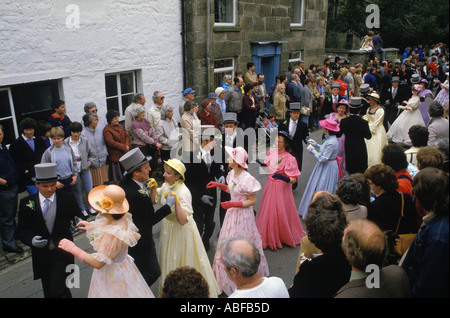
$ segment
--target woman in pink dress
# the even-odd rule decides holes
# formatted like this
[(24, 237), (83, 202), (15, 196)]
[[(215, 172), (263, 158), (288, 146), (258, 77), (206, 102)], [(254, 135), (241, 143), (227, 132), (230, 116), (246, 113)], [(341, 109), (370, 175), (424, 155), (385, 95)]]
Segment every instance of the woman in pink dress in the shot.
[(219, 187), (221, 190), (231, 194), (231, 201), (221, 202), (222, 207), (227, 210), (219, 236), (216, 253), (214, 258), (213, 269), (219, 287), (225, 294), (229, 295), (236, 289), (236, 285), (229, 278), (225, 267), (221, 261), (221, 249), (223, 244), (227, 239), (235, 237), (243, 237), (249, 239), (258, 249), (261, 255), (261, 260), (258, 271), (259, 275), (266, 278), (269, 274), (268, 264), (263, 252), (261, 238), (255, 223), (253, 207), (256, 203), (256, 194), (261, 188), (260, 183), (246, 171), (248, 167), (246, 162), (248, 157), (247, 153), (241, 146), (234, 149), (226, 146), (225, 148), (229, 156), (228, 160), (230, 169), (232, 168), (227, 177), (227, 185), (215, 182), (210, 182), (207, 186), (207, 188)]
[(256, 224), (261, 235), (264, 249), (268, 247), (272, 249), (282, 248), (282, 243), (294, 247), (300, 243), (302, 238), (305, 234), (299, 217), (293, 196), (292, 189), (292, 184), (296, 182), (301, 173), (300, 172), (295, 158), (289, 153), (291, 138), (288, 133), (279, 130), (278, 135), (278, 149), (272, 148), (269, 150), (264, 163), (268, 167), (271, 174), (267, 178), (260, 206), (256, 220)]
[(91, 280), (88, 296), (90, 298), (154, 298), (153, 294), (134, 262), (128, 254), (128, 247), (135, 246), (140, 237), (138, 230), (132, 220), (131, 214), (128, 213), (129, 205), (123, 189), (115, 185), (99, 186), (90, 191), (88, 198), (89, 202), (100, 213), (93, 222), (81, 221), (78, 225), (80, 229), (87, 230), (87, 235), (96, 253), (90, 254), (79, 248), (70, 240), (64, 239), (60, 241), (58, 247), (63, 250), (72, 254), (83, 262), (94, 268)]

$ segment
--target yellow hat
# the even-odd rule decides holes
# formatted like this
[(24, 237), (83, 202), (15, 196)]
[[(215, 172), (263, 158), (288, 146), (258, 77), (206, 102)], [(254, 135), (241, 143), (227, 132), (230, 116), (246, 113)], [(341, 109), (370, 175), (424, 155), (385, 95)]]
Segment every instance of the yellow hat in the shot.
[(163, 162), (175, 170), (182, 176), (183, 180), (185, 180), (184, 173), (185, 175), (186, 170), (185, 166), (180, 160), (176, 159), (170, 159), (166, 161)]

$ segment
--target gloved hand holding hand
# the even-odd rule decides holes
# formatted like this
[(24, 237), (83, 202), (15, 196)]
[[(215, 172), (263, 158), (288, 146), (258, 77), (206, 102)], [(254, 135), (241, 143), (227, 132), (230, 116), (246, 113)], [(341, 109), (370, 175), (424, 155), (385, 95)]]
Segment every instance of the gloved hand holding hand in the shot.
[(148, 179), (145, 183), (148, 190), (149, 189), (150, 189), (154, 187), (158, 187), (158, 185), (155, 179), (153, 178)]
[(83, 220), (79, 222), (78, 222), (76, 226), (80, 229), (86, 231), (89, 224), (89, 222)]
[(276, 179), (281, 180), (287, 183), (290, 183), (290, 178), (286, 176), (284, 176), (278, 173), (274, 173), (276, 174), (273, 174), (272, 178)]
[(229, 209), (233, 207), (243, 207), (243, 202), (236, 202), (226, 201), (221, 203), (221, 207), (225, 209)]
[(226, 178), (223, 176), (222, 176), (218, 179), (218, 183), (225, 184), (226, 184)]
[(67, 239), (63, 239), (59, 242), (58, 247), (61, 249), (70, 253), (82, 261), (84, 260), (84, 256), (86, 255), (86, 252), (79, 248), (71, 241)]
[(216, 187), (220, 188), (222, 191), (226, 191), (228, 187), (227, 185), (212, 181), (208, 183), (206, 187), (208, 189)]
[(166, 204), (170, 206), (171, 207), (175, 205), (181, 204), (177, 197), (176, 193), (172, 191), (168, 191), (164, 194), (166, 198)]
[(32, 240), (32, 245), (37, 248), (43, 248), (47, 245), (48, 241), (47, 239), (43, 239), (42, 236), (34, 236)]
[(310, 138), (308, 141), (309, 144), (315, 147), (317, 146), (317, 142), (314, 140)]
[(215, 199), (211, 196), (207, 195), (203, 195), (201, 198), (202, 203), (203, 203), (212, 207), (213, 205), (212, 200)]
[(307, 149), (310, 153), (314, 148), (314, 146), (310, 144), (311, 145), (308, 145)]

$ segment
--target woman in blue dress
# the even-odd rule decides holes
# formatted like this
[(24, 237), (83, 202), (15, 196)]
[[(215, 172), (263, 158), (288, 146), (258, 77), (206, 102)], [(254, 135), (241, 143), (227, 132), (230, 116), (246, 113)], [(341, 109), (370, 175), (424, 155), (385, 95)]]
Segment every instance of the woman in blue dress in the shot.
[(337, 136), (340, 129), (338, 123), (332, 119), (326, 119), (319, 122), (326, 139), (321, 146), (313, 140), (309, 140), (310, 145), (307, 147), (308, 151), (314, 155), (317, 161), (304, 192), (298, 211), (302, 218), (306, 220), (308, 207), (314, 195), (318, 191), (326, 191), (335, 194), (336, 187), (339, 177), (339, 162), (341, 158), (337, 156), (339, 147)]

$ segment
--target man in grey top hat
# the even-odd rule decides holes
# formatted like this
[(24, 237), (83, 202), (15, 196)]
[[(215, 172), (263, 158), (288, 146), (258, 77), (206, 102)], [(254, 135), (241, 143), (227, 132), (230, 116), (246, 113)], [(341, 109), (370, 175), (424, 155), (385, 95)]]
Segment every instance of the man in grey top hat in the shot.
[(407, 99), (405, 92), (405, 86), (400, 84), (400, 77), (394, 76), (391, 81), (391, 85), (384, 90), (381, 95), (381, 103), (385, 105), (385, 109), (384, 126), (387, 132), (390, 126), (394, 122), (398, 115), (398, 106), (401, 105), (404, 100)]
[(149, 287), (157, 280), (161, 273), (160, 267), (157, 258), (156, 248), (153, 239), (152, 227), (159, 222), (165, 217), (171, 213), (171, 208), (175, 203), (175, 199), (170, 193), (167, 199), (167, 204), (163, 206), (155, 212), (153, 205), (155, 201), (157, 185), (155, 179), (149, 179), (149, 174), (151, 170), (149, 163), (150, 159), (145, 157), (139, 148), (134, 148), (119, 159), (125, 170), (124, 177), (120, 182), (119, 185), (125, 192), (130, 207), (129, 211), (132, 215), (134, 223), (139, 230), (140, 238), (137, 244), (133, 247), (129, 249), (129, 253), (134, 259), (136, 265), (149, 286)]
[(56, 164), (52, 163), (35, 164), (35, 176), (33, 180), (39, 190), (38, 193), (21, 200), (18, 215), (18, 223), (16, 235), (23, 243), (31, 247), (34, 279), (41, 279), (45, 298), (71, 298), (71, 293), (66, 284), (66, 279), (69, 274), (66, 270), (67, 266), (74, 263), (74, 256), (58, 248), (59, 241), (64, 238), (72, 241), (71, 224), (75, 217), (83, 217), (80, 209), (72, 193), (61, 191), (56, 192), (56, 183), (59, 178), (56, 172)]

